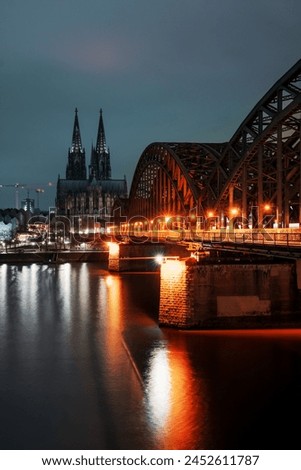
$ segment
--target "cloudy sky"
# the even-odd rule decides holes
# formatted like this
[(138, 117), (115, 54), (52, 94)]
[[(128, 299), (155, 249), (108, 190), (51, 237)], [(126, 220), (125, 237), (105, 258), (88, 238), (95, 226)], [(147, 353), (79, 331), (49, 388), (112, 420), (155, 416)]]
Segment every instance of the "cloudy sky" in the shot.
[[(107, 142), (111, 152), (112, 176), (120, 179), (125, 174), (130, 185), (138, 159), (147, 145), (154, 141), (219, 142), (229, 140), (241, 122), (257, 102), (282, 75), (301, 58), (301, 0), (0, 0), (1, 13), (0, 22), (0, 184), (27, 184), (34, 198), (34, 188), (43, 187), (46, 191), (39, 197), (42, 208), (53, 205), (58, 174), (65, 178), (68, 148), (71, 144), (74, 110), (78, 108), (82, 140), (89, 164), (91, 143), (95, 142), (100, 108), (102, 108)], [(15, 203), (14, 188), (0, 188), (0, 207), (13, 207)], [(51, 190), (47, 185), (50, 181), (55, 185)], [(25, 197), (26, 191), (22, 190), (20, 196)]]

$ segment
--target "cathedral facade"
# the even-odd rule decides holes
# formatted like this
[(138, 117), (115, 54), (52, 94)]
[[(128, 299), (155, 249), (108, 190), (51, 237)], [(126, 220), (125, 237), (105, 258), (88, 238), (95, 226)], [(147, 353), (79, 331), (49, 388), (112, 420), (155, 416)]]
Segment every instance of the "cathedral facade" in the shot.
[(110, 152), (106, 145), (106, 141), (103, 120), (102, 109), (100, 113), (96, 143), (95, 147), (92, 143), (90, 162), (87, 172), (85, 148), (82, 145), (78, 114), (78, 110), (75, 108), (75, 114), (71, 146), (68, 151), (68, 157), (66, 169), (66, 176), (63, 180), (59, 175), (57, 184), (56, 203), (57, 215), (70, 216), (91, 215), (99, 217), (100, 219), (112, 215), (112, 210), (114, 203), (117, 198), (127, 198), (127, 185), (126, 178), (122, 179), (111, 179), (111, 173)]

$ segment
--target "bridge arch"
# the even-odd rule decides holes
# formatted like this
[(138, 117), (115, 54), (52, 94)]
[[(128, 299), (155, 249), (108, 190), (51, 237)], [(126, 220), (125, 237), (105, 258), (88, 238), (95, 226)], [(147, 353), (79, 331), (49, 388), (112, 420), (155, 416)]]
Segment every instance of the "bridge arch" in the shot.
[(150, 219), (160, 215), (181, 216), (187, 216), (192, 210), (200, 214), (204, 212), (203, 203), (204, 194), (200, 197), (212, 170), (220, 158), (224, 144), (176, 143), (155, 142), (149, 145), (142, 154), (138, 162), (134, 175), (129, 198), (130, 202), (129, 216), (132, 217), (141, 215)]
[(163, 214), (187, 216), (194, 209), (199, 216), (208, 217), (209, 213), (218, 219), (221, 227), (225, 225), (234, 213), (241, 218), (244, 226), (255, 227), (288, 227), (292, 224), (301, 224), (301, 59), (279, 79), (255, 106), (239, 127), (229, 142), (209, 144), (204, 143), (156, 142), (149, 145), (142, 154), (138, 162), (132, 183), (129, 200), (129, 217), (138, 216), (153, 218)]
[(288, 227), (291, 222), (301, 223), (300, 155), (301, 151), (300, 143), (301, 131), (301, 59), (279, 80), (272, 87), (257, 104), (242, 123), (229, 142), (225, 149), (208, 182), (209, 192), (212, 196), (211, 204), (215, 209), (217, 213), (224, 213), (231, 217), (231, 209), (236, 208), (244, 219), (251, 217), (255, 218), (256, 226), (261, 226), (265, 217), (273, 214), (274, 219), (279, 227)]

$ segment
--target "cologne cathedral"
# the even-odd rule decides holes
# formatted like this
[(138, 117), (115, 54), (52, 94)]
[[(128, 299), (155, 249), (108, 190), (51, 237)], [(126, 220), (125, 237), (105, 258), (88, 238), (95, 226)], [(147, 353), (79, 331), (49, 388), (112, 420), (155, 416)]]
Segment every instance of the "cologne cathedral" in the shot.
[(92, 145), (91, 151), (90, 164), (87, 171), (85, 149), (82, 145), (78, 115), (78, 110), (75, 108), (75, 114), (71, 147), (68, 152), (68, 160), (66, 168), (66, 178), (62, 179), (59, 174), (57, 185), (56, 206), (58, 215), (70, 216), (85, 215), (94, 215), (103, 218), (112, 214), (112, 210), (114, 203), (117, 198), (127, 198), (127, 185), (126, 178), (122, 179), (111, 179), (111, 173), (110, 152), (106, 145), (106, 141), (102, 113), (100, 109), (100, 113), (96, 145)]

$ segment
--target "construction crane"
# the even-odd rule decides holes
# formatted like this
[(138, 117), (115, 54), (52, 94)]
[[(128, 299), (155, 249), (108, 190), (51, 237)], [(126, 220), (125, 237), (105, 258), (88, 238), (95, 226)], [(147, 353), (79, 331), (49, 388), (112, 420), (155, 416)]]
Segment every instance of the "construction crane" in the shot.
[(24, 188), (28, 185), (20, 183), (15, 183), (13, 184), (0, 184), (0, 188), (7, 187), (14, 187), (15, 189), (15, 206), (18, 210), (19, 208), (19, 190), (20, 188)]
[[(45, 189), (41, 186), (35, 185), (37, 186), (20, 183), (14, 183), (12, 184), (0, 184), (0, 190), (1, 188), (10, 187), (15, 188), (15, 205), (16, 209), (20, 209), (19, 196), (19, 190), (22, 189), (27, 189), (27, 194), (29, 198), (29, 192), (30, 190), (34, 190), (36, 192), (37, 196), (37, 208), (39, 208), (39, 198), (40, 194), (45, 192)], [(53, 186), (53, 182), (50, 182), (46, 185), (49, 187)]]

